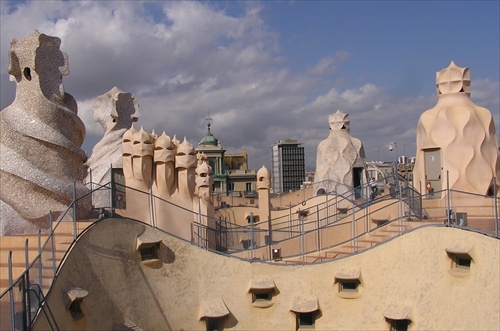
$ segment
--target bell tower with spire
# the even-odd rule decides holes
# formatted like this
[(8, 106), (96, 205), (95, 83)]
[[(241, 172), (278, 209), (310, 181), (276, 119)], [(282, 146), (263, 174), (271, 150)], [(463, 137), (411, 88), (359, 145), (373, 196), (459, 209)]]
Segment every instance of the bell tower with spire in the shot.
[(211, 132), (211, 121), (213, 121), (208, 112), (206, 119), (207, 123), (207, 133), (202, 138), (198, 145), (197, 150), (198, 153), (204, 153), (207, 157), (206, 162), (212, 167), (214, 179), (213, 188), (214, 193), (227, 193), (227, 184), (228, 176), (224, 160), (224, 155), (226, 151), (222, 146), (220, 142)]

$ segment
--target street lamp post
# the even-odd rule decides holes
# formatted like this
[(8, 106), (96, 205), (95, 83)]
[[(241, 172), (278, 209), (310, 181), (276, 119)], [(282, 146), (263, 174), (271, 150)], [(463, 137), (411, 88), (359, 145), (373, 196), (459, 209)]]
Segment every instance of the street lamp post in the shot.
[(394, 170), (395, 188), (397, 191), (398, 189), (399, 184), (398, 181), (398, 160), (397, 143), (395, 142), (390, 142), (389, 146), (389, 150), (391, 151), (395, 151), (394, 157), (395, 155)]

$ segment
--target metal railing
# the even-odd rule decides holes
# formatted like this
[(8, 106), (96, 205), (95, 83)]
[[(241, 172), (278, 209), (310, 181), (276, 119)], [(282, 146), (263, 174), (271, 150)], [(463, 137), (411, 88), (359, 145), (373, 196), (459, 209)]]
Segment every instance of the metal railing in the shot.
[[(288, 215), (257, 223), (251, 213), (248, 225), (242, 226), (221, 218), (214, 218), (177, 205), (155, 196), (151, 192), (142, 194), (148, 195), (150, 200), (151, 226), (167, 233), (174, 233), (175, 224), (158, 227), (155, 211), (158, 206), (167, 205), (174, 209), (176, 213), (183, 213), (191, 219), (191, 239), (180, 238), (202, 248), (244, 260), (261, 260), (266, 263), (273, 263), (277, 260), (271, 251), (275, 248), (280, 248), (282, 253), (278, 259), (298, 261), (303, 264), (323, 262), (340, 255), (359, 253), (358, 242), (364, 236), (385, 227), (396, 226), (399, 236), (407, 231), (405, 225), (409, 217), (425, 218), (422, 208), (422, 196), (406, 182), (406, 185), (398, 185), (399, 190), (370, 200), (370, 187), (365, 186), (342, 196), (326, 195), (324, 202), (295, 212), (290, 209)], [(12, 250), (9, 254), (9, 286), (0, 296), (0, 304), (3, 312), (0, 326), (1, 330), (30, 329), (36, 314), (44, 313), (48, 320), (51, 315), (50, 307), (43, 305), (44, 300), (43, 291), (49, 288), (58, 271), (57, 260), (63, 259), (68, 249), (59, 250), (55, 234), (67, 234), (67, 228), (61, 225), (72, 222), (71, 245), (90, 223), (87, 222), (114, 215), (116, 209), (126, 209), (126, 189), (132, 189), (116, 183), (111, 182), (105, 185), (97, 185), (92, 191), (81, 197), (76, 197), (66, 210), (56, 215), (50, 213), (47, 220), (50, 226), (47, 234), (38, 233), (38, 246), (36, 258), (29, 262), (28, 241), (25, 246), (25, 271), (15, 280), (12, 276), (13, 265)], [(447, 189), (439, 193), (447, 195), (449, 203), (443, 208), (437, 208), (432, 212), (442, 216), (444, 222), (440, 225), (473, 229), (473, 221), (482, 215), (469, 215), (469, 223), (458, 222), (456, 218), (457, 211), (453, 204), (454, 199), (480, 195)], [(81, 204), (88, 203), (88, 197), (97, 192), (108, 192), (111, 206), (102, 207), (92, 215), (81, 215)], [(374, 209), (374, 202), (389, 200), (383, 208), (397, 208), (398, 216), (378, 226), (370, 222), (369, 205), (372, 214), (382, 209)], [(498, 238), (498, 199), (495, 191), (486, 201), (490, 202), (488, 215), (496, 215), (479, 221), (488, 223), (484, 233)], [(340, 211), (335, 208), (341, 202), (350, 206), (347, 211)], [(349, 252), (339, 253), (341, 247), (349, 247)], [(56, 320), (51, 319), (53, 329), (58, 329)], [(9, 318), (3, 317), (8, 306)], [(87, 223), (82, 225), (81, 219), (86, 219)], [(320, 258), (313, 253), (322, 253)]]
[[(96, 221), (99, 217), (103, 217), (105, 213), (97, 213), (83, 214), (93, 193), (106, 190), (112, 192), (110, 183), (103, 185), (97, 185), (94, 190), (76, 199), (76, 189), (73, 185), (73, 201), (64, 211), (55, 213), (49, 212), (45, 219), (39, 219), (40, 224), (49, 224), (46, 234), (39, 230), (37, 236), (37, 246), (36, 255), (30, 262), (30, 250), (29, 239), (25, 240), (24, 255), (24, 263), (14, 262), (12, 249), (8, 254), (8, 286), (0, 295), (0, 306), (2, 313), (0, 317), (0, 330), (30, 330), (33, 321), (37, 314), (41, 313), (45, 315), (52, 330), (58, 330), (57, 321), (55, 321), (48, 305), (44, 304), (45, 299), (44, 294), (50, 287), (59, 267), (57, 262), (63, 259), (68, 249), (74, 242), (78, 236), (92, 221)], [(25, 270), (14, 280), (13, 268), (19, 269), (23, 263)], [(56, 236), (66, 238), (66, 242), (56, 242)], [(110, 205), (106, 214), (112, 215), (113, 209)], [(9, 318), (6, 318), (6, 312), (9, 312)], [(79, 221), (85, 219), (85, 224)], [(64, 224), (69, 224), (69, 230)]]
[[(448, 189), (438, 192), (451, 197), (450, 203), (443, 207), (434, 207), (431, 216), (423, 208), (423, 199), (433, 199), (430, 195), (423, 196), (401, 176), (398, 180), (398, 190), (392, 190), (383, 195), (368, 199), (369, 189), (366, 185), (356, 191), (348, 192), (341, 197), (333, 195), (325, 195), (325, 202), (295, 212), (290, 208), (289, 213), (273, 219), (269, 224), (262, 222), (257, 223), (251, 222), (245, 226), (237, 225), (226, 220), (213, 220), (218, 226), (212, 228), (200, 225), (201, 229), (195, 235), (213, 232), (212, 237), (221, 239), (225, 244), (216, 246), (224, 249), (216, 249), (247, 259), (257, 259), (272, 260), (269, 247), (280, 247), (282, 251), (281, 259), (291, 259), (318, 252), (322, 252), (349, 244), (352, 248), (352, 253), (356, 253), (358, 249), (357, 240), (366, 235), (383, 227), (392, 227), (398, 229), (400, 235), (407, 231), (407, 222), (410, 220), (418, 222), (431, 218), (437, 226), (442, 219), (441, 225), (459, 227), (475, 230), (484, 229), (479, 231), (492, 236), (498, 237), (498, 199), (495, 192), (492, 196), (486, 198), (485, 202), (491, 201), (491, 205), (482, 207), (487, 216), (481, 219), (481, 215), (469, 215), (469, 223), (457, 221), (456, 213), (450, 213), (454, 207), (453, 202), (458, 195), (474, 196), (485, 198), (484, 196)], [(397, 217), (389, 220), (379, 227), (371, 222), (367, 207), (383, 200), (390, 200), (390, 204), (383, 207), (397, 209)], [(334, 212), (329, 213), (333, 206), (342, 201), (351, 205), (347, 213)], [(331, 231), (344, 232), (344, 236), (337, 236), (338, 240), (333, 243), (330, 238)], [(287, 243), (295, 239), (295, 249), (285, 248)], [(231, 212), (218, 210), (220, 214)], [(371, 207), (371, 213), (378, 212)]]

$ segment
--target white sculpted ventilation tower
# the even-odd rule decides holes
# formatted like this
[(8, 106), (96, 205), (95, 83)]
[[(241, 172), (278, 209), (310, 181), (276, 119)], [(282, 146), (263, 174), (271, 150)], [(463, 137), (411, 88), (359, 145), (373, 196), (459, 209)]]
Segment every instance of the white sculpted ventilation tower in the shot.
[[(344, 194), (354, 189), (366, 184), (365, 159), (363, 146), (360, 140), (351, 136), (350, 131), (350, 122), (349, 115), (337, 110), (337, 112), (329, 116), (329, 123), (330, 131), (329, 136), (318, 145), (316, 167), (314, 191), (315, 195), (329, 193)], [(356, 191), (359, 195), (361, 191)]]
[[(447, 187), (447, 174), (449, 174), (449, 188), (454, 190), (477, 193), (483, 195), (491, 195), (494, 191), (493, 183), (496, 176), (497, 180), (500, 174), (499, 154), (493, 118), (489, 110), (473, 103), (470, 98), (470, 74), (469, 69), (459, 67), (452, 61), (449, 67), (436, 73), (436, 82), (438, 101), (435, 107), (424, 112), (420, 117), (417, 130), (417, 156), (414, 171), (414, 184), (417, 188), (421, 187), (422, 191), (433, 192), (439, 192)], [(438, 193), (434, 196), (445, 197)]]

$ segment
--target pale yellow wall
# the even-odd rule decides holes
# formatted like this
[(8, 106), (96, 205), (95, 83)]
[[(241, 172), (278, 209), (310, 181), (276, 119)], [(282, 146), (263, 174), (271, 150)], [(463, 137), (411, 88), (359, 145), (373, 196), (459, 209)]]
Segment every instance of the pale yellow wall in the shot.
[(296, 205), (302, 202), (311, 198), (313, 193), (313, 186), (308, 186), (302, 189), (289, 193), (283, 194), (279, 196), (271, 198), (271, 205), (275, 208), (287, 208), (291, 205)]
[[(421, 228), (358, 255), (328, 263), (305, 266), (270, 265), (256, 262), (252, 263), (212, 253), (154, 230), (143, 223), (119, 219), (109, 219), (98, 223), (82, 236), (67, 258), (47, 298), (60, 329), (110, 329), (128, 319), (144, 330), (202, 330), (206, 327), (200, 319), (200, 302), (221, 298), (230, 312), (225, 326), (225, 330), (295, 330), (295, 314), (290, 311), (294, 296), (317, 297), (321, 315), (316, 321), (315, 328), (321, 330), (388, 330), (388, 325), (383, 315), (390, 306), (407, 307), (411, 321), (410, 330), (498, 330), (500, 326), (500, 308), (499, 297), (500, 281), (499, 240), (476, 233), (452, 228), (436, 227)], [(89, 292), (82, 305), (86, 318), (78, 325), (74, 325), (62, 302), (61, 284), (69, 280)], [(145, 232), (155, 233), (162, 241), (161, 263), (155, 267), (143, 266), (135, 250), (136, 237)], [(249, 291), (251, 280), (271, 277), (278, 289), (270, 308), (252, 307)], [(342, 270), (357, 269), (361, 270), (359, 298), (347, 299), (340, 297), (334, 284), (335, 275)], [(466, 277), (457, 277), (450, 272), (451, 261), (444, 249), (458, 245), (473, 247), (469, 253), (474, 260)], [(32, 329), (41, 330), (48, 327), (41, 316)]]

